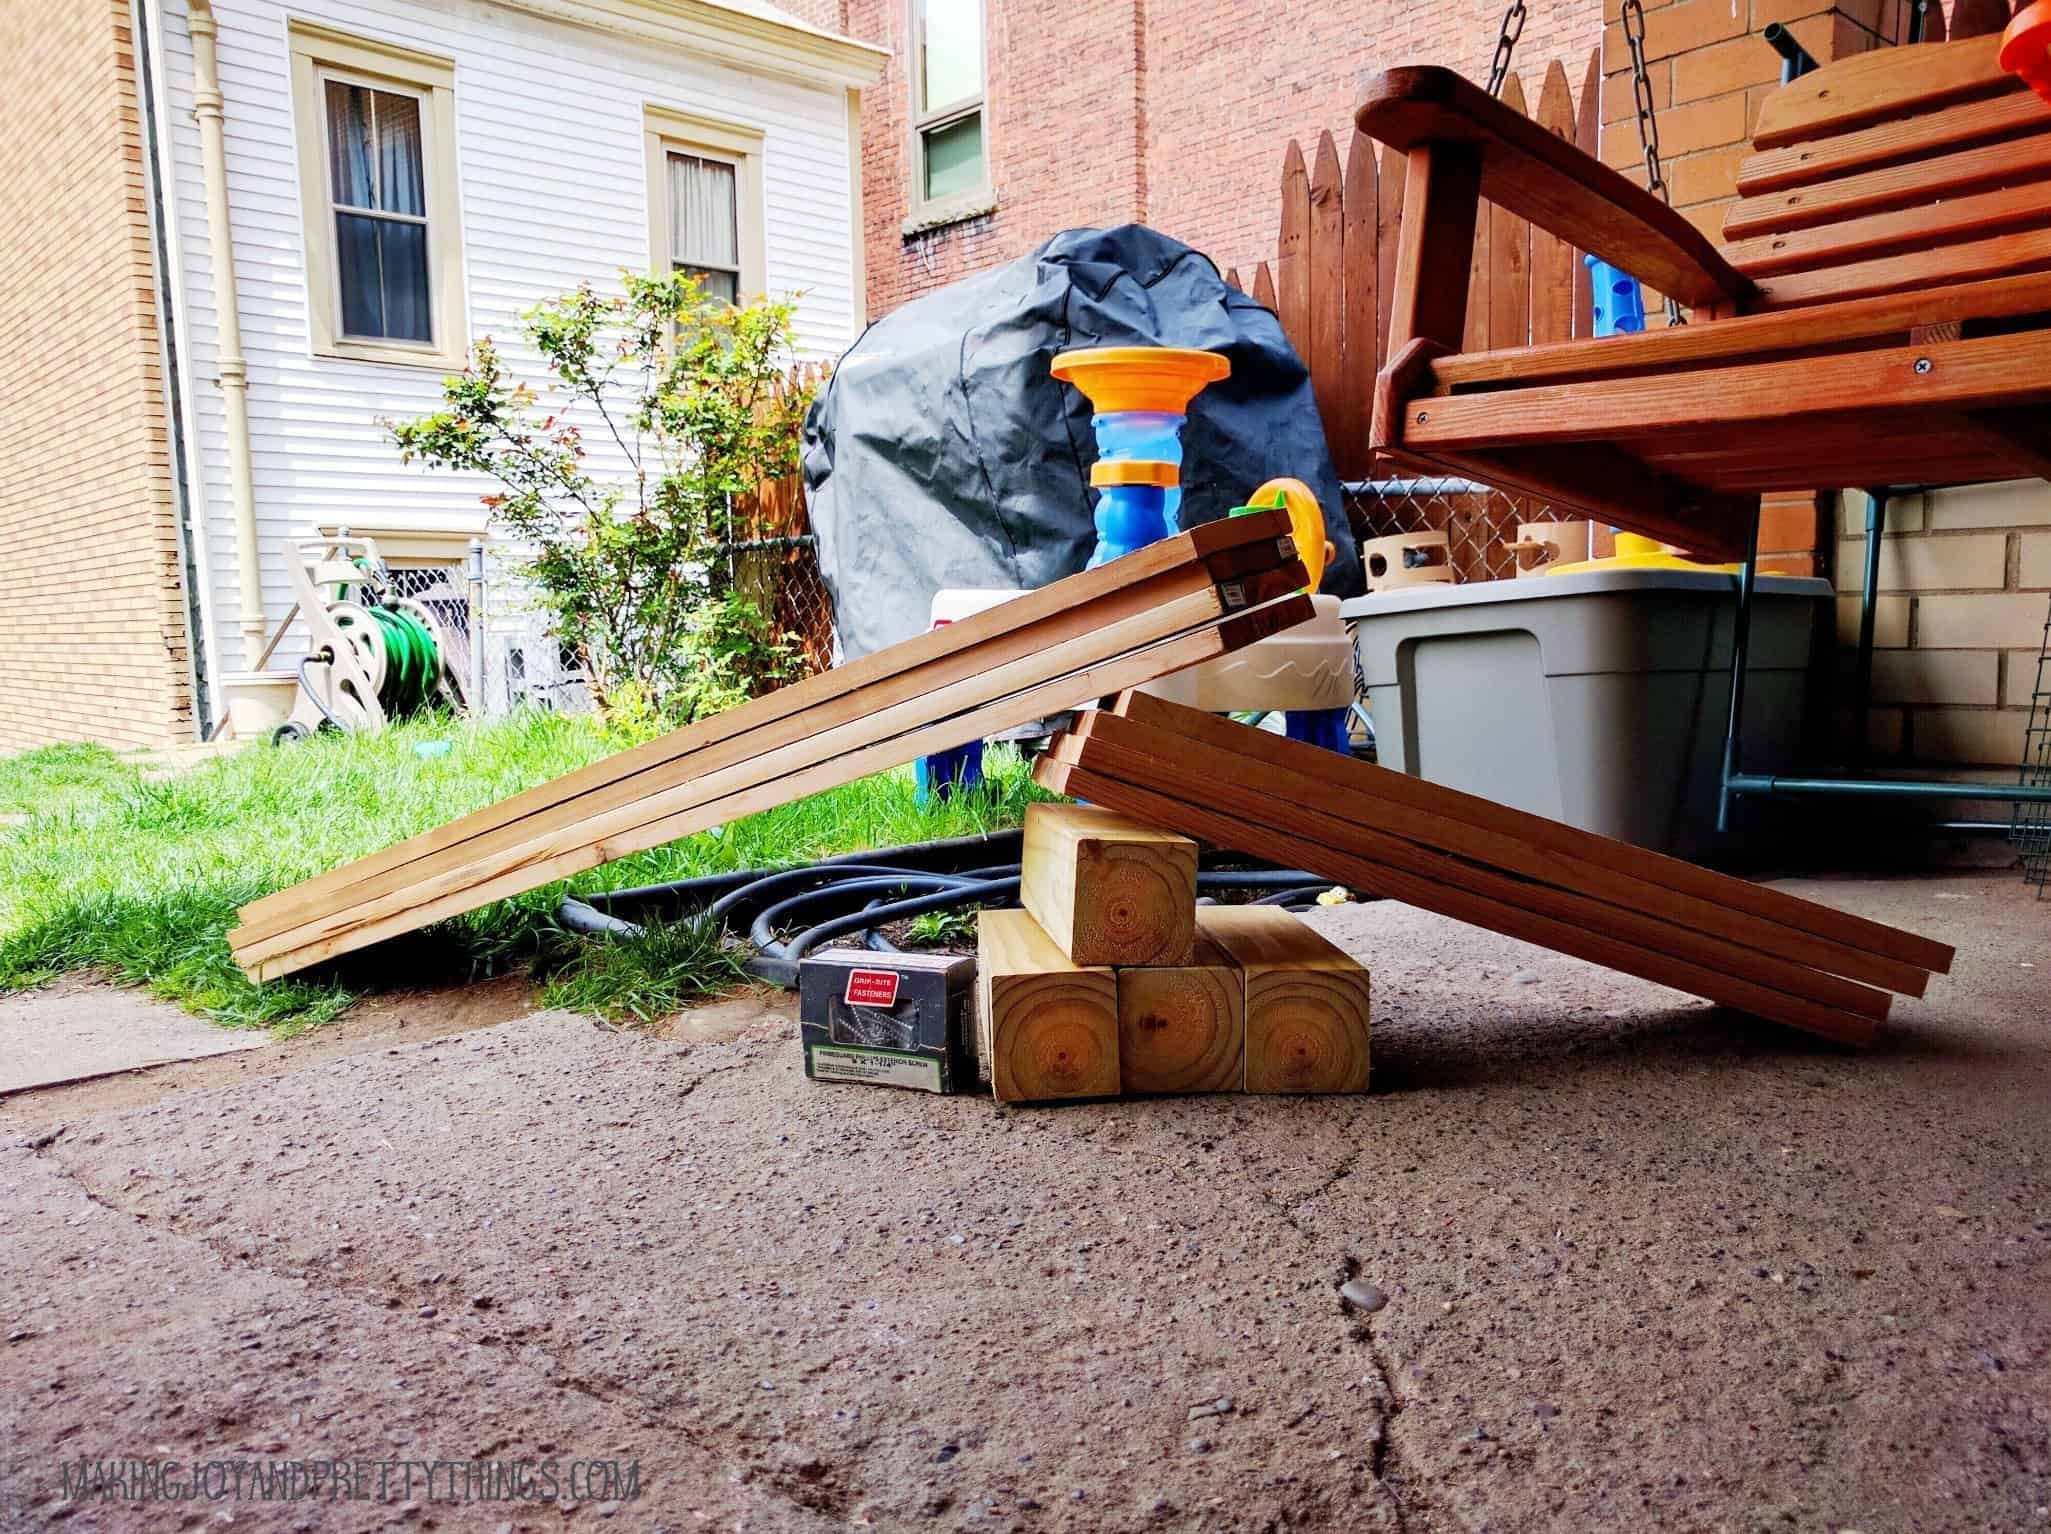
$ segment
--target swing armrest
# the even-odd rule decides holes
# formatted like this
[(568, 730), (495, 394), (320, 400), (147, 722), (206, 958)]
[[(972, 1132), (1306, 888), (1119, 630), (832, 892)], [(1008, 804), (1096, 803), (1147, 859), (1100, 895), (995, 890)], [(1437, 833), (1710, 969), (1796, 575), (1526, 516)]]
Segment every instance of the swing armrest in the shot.
[(1421, 66), (1399, 68), (1368, 77), (1354, 119), (1359, 130), (1401, 152), (1427, 145), (1463, 145), (1479, 162), (1481, 196), (1691, 306), (1742, 304), (1754, 291), (1751, 283), (1728, 264), (1704, 235), (1657, 197), (1447, 68)]

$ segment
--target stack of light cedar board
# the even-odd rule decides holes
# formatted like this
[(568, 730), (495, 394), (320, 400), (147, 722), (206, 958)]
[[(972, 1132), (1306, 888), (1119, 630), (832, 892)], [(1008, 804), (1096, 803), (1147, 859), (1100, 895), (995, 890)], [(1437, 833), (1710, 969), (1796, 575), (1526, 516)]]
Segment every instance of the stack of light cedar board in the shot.
[(256, 980), (270, 979), (658, 845), (1052, 714), (1226, 653), (1303, 621), (1311, 611), (1284, 512), (1276, 511), (1207, 524), (673, 733), (244, 907), (230, 940), (237, 962)]
[(1476, 797), (1129, 691), (1058, 739), (1035, 771), (1040, 784), (1156, 825), (1266, 858), (1678, 989), (1729, 1007), (1848, 1044), (1871, 1042), (1895, 992), (1920, 997), (1930, 972), (1948, 972), (1953, 950), (1928, 939)]
[(1000, 1102), (1034, 1102), (1150, 1093), (1365, 1091), (1368, 1083), (1369, 1004), (1367, 971), (1279, 907), (1198, 907), (1196, 843), (1093, 806), (1034, 804), (1027, 809), (1022, 855), (1021, 910), (985, 910), (978, 918), (978, 1069)]

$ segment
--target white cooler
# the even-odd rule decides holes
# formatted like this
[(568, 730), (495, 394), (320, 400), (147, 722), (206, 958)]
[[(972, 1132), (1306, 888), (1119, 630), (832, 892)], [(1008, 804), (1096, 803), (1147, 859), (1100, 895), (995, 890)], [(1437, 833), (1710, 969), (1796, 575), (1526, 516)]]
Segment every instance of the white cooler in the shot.
[[(1736, 576), (1706, 571), (1624, 568), (1529, 579), (1406, 588), (1350, 600), (1343, 605), (1368, 693), (1380, 760), (1384, 765), (1612, 837), (1688, 857), (1712, 843), (1726, 714)], [(1832, 588), (1822, 579), (1764, 576), (1756, 584), (1743, 737), (1745, 770), (1769, 773), (1792, 766), (1799, 747), (1812, 642)]]

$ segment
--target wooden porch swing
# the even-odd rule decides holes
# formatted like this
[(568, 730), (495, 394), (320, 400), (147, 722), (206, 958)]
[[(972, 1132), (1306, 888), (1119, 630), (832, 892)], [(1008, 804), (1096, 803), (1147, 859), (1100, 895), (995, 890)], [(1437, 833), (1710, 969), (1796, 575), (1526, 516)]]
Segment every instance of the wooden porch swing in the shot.
[[(1370, 78), (1355, 117), (1360, 130), (1405, 155), (1406, 183), (1387, 359), (1374, 387), (1371, 442), (1377, 464), (1405, 472), (1464, 475), (1579, 510), (1712, 559), (1749, 559), (1761, 492), (2051, 477), (2051, 223), (2051, 108), (1999, 64), (1997, 36), (1897, 47), (1838, 61), (1784, 85), (1764, 103), (1719, 248), (1657, 197), (1445, 68), (1401, 68)], [(1692, 309), (1692, 324), (1638, 334), (1461, 354), (1470, 254), (1482, 199), (1522, 216)]]

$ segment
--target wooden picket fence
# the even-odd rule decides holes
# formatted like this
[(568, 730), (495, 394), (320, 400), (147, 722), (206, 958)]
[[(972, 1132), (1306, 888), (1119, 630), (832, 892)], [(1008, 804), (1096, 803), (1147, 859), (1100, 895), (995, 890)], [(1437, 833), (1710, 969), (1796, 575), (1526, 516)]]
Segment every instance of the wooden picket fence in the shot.
[[(1373, 381), (1385, 358), (1404, 186), (1402, 156), (1353, 131), (1343, 166), (1334, 137), (1321, 132), (1308, 166), (1299, 142), (1291, 140), (1284, 155), (1277, 259), (1255, 267), (1250, 292), (1276, 312), (1290, 341), (1306, 364), (1340, 477), (1361, 480), (1369, 475), (1367, 436)], [(1590, 279), (1578, 251), (1520, 217), (1486, 206), (1477, 227), (1464, 346), (1472, 350), (1562, 340), (1592, 333)], [(1584, 67), (1578, 102), (1562, 62), (1548, 64), (1539, 91), (1535, 120), (1594, 154), (1597, 148), (1601, 76), (1599, 55), (1591, 55)], [(1507, 77), (1501, 99), (1521, 111), (1527, 110), (1523, 83), (1514, 72)], [(1237, 269), (1225, 274), (1230, 286), (1242, 287)]]

